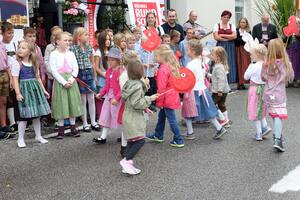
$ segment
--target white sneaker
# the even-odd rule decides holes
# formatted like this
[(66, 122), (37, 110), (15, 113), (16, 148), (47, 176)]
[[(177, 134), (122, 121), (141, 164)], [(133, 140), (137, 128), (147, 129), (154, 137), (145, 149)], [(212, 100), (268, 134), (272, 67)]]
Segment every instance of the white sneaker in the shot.
[(43, 144), (49, 143), (48, 142), (48, 140), (47, 140), (42, 137), (36, 137), (35, 139), (39, 142)]
[(132, 166), (133, 162), (132, 160), (126, 160), (126, 158), (124, 158), (124, 159), (120, 161), (120, 165), (122, 166), (122, 172), (125, 173), (132, 175), (136, 175), (140, 173), (141, 171), (142, 170), (136, 169), (133, 165)]
[(26, 145), (24, 141), (25, 140), (18, 139), (17, 144), (19, 148), (23, 148), (27, 146)]

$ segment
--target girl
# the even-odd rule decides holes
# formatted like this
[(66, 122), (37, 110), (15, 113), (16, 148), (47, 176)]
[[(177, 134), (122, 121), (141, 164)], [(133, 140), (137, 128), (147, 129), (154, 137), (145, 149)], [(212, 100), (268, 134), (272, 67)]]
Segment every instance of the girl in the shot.
[[(73, 44), (70, 49), (75, 55), (78, 63), (79, 70), (78, 74), (78, 78), (84, 82), (95, 92), (94, 70), (93, 61), (93, 51), (92, 47), (88, 44), (89, 38), (88, 32), (82, 27), (78, 27), (80, 28), (75, 29), (73, 39)], [(88, 124), (87, 119), (87, 113), (86, 104), (88, 101), (89, 112), (91, 123), (91, 127), (93, 130), (100, 131), (100, 126), (96, 122), (95, 117), (96, 119), (96, 114), (94, 94), (85, 87), (81, 86), (78, 88), (80, 89), (82, 104), (83, 114), (82, 118), (83, 124), (83, 132), (90, 132), (91, 130)]]
[[(102, 31), (98, 36), (97, 41), (98, 39), (98, 44), (99, 48), (93, 51), (94, 59), (94, 66), (96, 73), (95, 72), (96, 87), (96, 91), (99, 93), (103, 88), (105, 84), (105, 74), (108, 67), (106, 55), (108, 52), (111, 45), (111, 41), (110, 37), (106, 31)], [(101, 99), (96, 99), (96, 110), (97, 116), (96, 114), (96, 119), (99, 119), (103, 102), (103, 100)]]
[(286, 105), (287, 100), (286, 93), (286, 83), (294, 78), (294, 73), (286, 51), (283, 43), (281, 39), (272, 39), (268, 44), (268, 51), (266, 63), (262, 68), (262, 75), (261, 73), (262, 80), (266, 82), (266, 83), (263, 95), (263, 100), (266, 106), (268, 113), (272, 117), (273, 121), (273, 134), (274, 142), (273, 147), (279, 151), (284, 152), (285, 150), (282, 143), (282, 119), (287, 119), (288, 117)]
[(127, 45), (126, 42), (126, 38), (125, 34), (121, 33), (117, 33), (114, 37), (114, 46), (120, 49), (121, 53), (124, 53), (126, 50)]
[[(221, 126), (216, 117), (218, 113), (217, 109), (205, 84), (205, 77), (206, 71), (203, 65), (201, 57), (202, 53), (202, 46), (200, 40), (192, 39), (188, 43), (187, 53), (189, 57), (193, 60), (187, 64), (187, 68), (191, 70), (194, 74), (196, 78), (196, 83), (193, 89), (194, 92), (191, 94), (185, 94), (184, 103), (185, 105), (187, 100), (190, 102), (188, 106), (183, 106), (183, 112), (187, 126), (187, 139), (194, 139), (193, 134), (192, 120), (203, 121), (210, 120), (217, 130), (217, 131), (214, 137), (216, 139), (220, 138), (227, 132), (226, 129)], [(196, 112), (193, 110), (196, 109)]]
[(50, 61), (51, 71), (54, 78), (53, 94), (52, 99), (52, 115), (55, 120), (58, 120), (58, 124), (59, 126), (57, 139), (63, 139), (64, 133), (64, 119), (70, 119), (71, 129), (71, 133), (75, 138), (80, 136), (75, 126), (75, 118), (82, 115), (82, 111), (80, 95), (79, 89), (77, 83), (73, 77), (77, 77), (78, 73), (78, 65), (74, 53), (68, 50), (69, 48), (69, 36), (67, 32), (61, 32), (56, 37), (57, 49), (53, 51), (50, 55)]
[(255, 140), (259, 141), (263, 140), (263, 136), (265, 136), (272, 130), (267, 126), (266, 115), (264, 105), (262, 101), (263, 90), (265, 82), (261, 80), (261, 70), (267, 53), (267, 49), (264, 44), (259, 44), (254, 46), (250, 53), (251, 58), (254, 63), (250, 64), (244, 75), (244, 80), (250, 80), (250, 86), (248, 92), (248, 103), (247, 107), (248, 111), (248, 117), (250, 121), (255, 121), (256, 131)]
[(126, 149), (125, 158), (119, 162), (123, 168), (122, 172), (127, 173), (133, 175), (138, 174), (142, 171), (134, 167), (132, 160), (145, 143), (144, 139), (145, 135), (146, 127), (146, 123), (143, 112), (158, 96), (157, 94), (150, 96), (144, 96), (147, 88), (142, 80), (144, 72), (143, 71), (143, 66), (140, 61), (136, 60), (132, 60), (127, 63), (127, 70), (129, 79), (123, 87), (122, 92), (122, 98), (125, 102), (124, 119), (123, 117), (122, 125), (124, 138), (128, 141)]
[(227, 95), (230, 90), (230, 89), (227, 78), (228, 71), (229, 69), (227, 59), (227, 55), (225, 49), (222, 47), (216, 47), (212, 49), (211, 57), (212, 59), (215, 63), (212, 73), (211, 77), (212, 83), (211, 85), (212, 97), (215, 103), (218, 107), (220, 111), (219, 112), (220, 121), (221, 125), (229, 127), (229, 122), (228, 113), (225, 104)]
[[(180, 109), (180, 102), (179, 93), (174, 90), (169, 90), (172, 88), (169, 80), (171, 76), (179, 76), (179, 67), (180, 67), (179, 63), (176, 59), (173, 52), (168, 45), (161, 45), (155, 52), (155, 56), (156, 62), (160, 64), (157, 74), (156, 78), (158, 93), (162, 93), (156, 101), (156, 105), (160, 108), (157, 125), (156, 124), (155, 133), (146, 136), (150, 141), (159, 142), (159, 143), (163, 142), (165, 123), (166, 118), (168, 119), (171, 129), (174, 134), (173, 140), (170, 143), (171, 146), (176, 147), (184, 147), (184, 142), (181, 134), (179, 128), (177, 121), (176, 122), (175, 109)], [(170, 91), (164, 94), (162, 94), (167, 91)]]
[(106, 138), (108, 134), (110, 129), (116, 129), (120, 127), (117, 121), (120, 107), (121, 91), (119, 83), (119, 78), (122, 70), (120, 64), (121, 57), (121, 53), (120, 48), (112, 47), (107, 55), (107, 59), (109, 67), (106, 72), (106, 81), (105, 85), (103, 89), (96, 97), (99, 99), (106, 95), (100, 115), (99, 124), (103, 127), (101, 136), (98, 138), (94, 138), (94, 142), (102, 144), (106, 144)]
[(20, 41), (17, 52), (17, 58), (20, 63), (14, 64), (12, 68), (12, 73), (15, 91), (16, 91), (16, 97), (18, 102), (18, 106), (15, 112), (19, 122), (18, 127), (19, 134), (17, 143), (20, 148), (26, 147), (24, 140), (24, 135), (26, 127), (28, 121), (32, 120), (35, 133), (36, 134), (35, 139), (43, 144), (49, 142), (41, 136), (41, 130), (40, 117), (50, 114), (51, 112), (49, 105), (45, 97), (49, 98), (49, 95), (45, 89), (39, 76), (39, 70), (37, 58), (35, 51), (35, 47), (32, 43), (25, 41)]

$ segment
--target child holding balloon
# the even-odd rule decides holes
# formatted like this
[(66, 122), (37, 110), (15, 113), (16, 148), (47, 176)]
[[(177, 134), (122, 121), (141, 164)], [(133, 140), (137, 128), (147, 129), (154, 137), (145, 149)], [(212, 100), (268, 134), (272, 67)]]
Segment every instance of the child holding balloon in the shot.
[(168, 45), (162, 45), (157, 49), (155, 51), (155, 58), (156, 62), (160, 64), (160, 66), (157, 72), (156, 80), (157, 84), (158, 93), (160, 94), (159, 98), (156, 100), (156, 104), (160, 109), (158, 116), (158, 121), (155, 129), (155, 133), (147, 135), (147, 138), (151, 141), (161, 143), (163, 142), (164, 134), (165, 123), (166, 117), (170, 125), (171, 129), (174, 134), (173, 140), (170, 143), (171, 146), (179, 148), (184, 147), (184, 142), (181, 134), (179, 128), (177, 121), (176, 122), (175, 110), (180, 108), (181, 104), (180, 105), (180, 100), (179, 93), (175, 90), (173, 90), (170, 81), (171, 76), (179, 77), (179, 67), (180, 67), (179, 63), (176, 59), (173, 52)]

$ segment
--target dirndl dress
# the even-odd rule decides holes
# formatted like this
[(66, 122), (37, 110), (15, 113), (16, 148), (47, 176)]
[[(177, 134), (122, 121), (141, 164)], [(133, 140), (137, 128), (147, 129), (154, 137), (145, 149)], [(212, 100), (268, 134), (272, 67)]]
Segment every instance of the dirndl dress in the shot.
[(196, 105), (198, 113), (198, 116), (192, 119), (199, 121), (204, 121), (209, 120), (217, 116), (218, 114), (218, 112), (215, 104), (208, 89), (204, 89), (206, 90), (194, 91)]
[(248, 119), (252, 121), (260, 120), (266, 117), (266, 111), (265, 106), (262, 99), (264, 85), (258, 84), (251, 82), (250, 85), (248, 92), (248, 98), (247, 107), (248, 115)]
[(36, 76), (34, 70), (32, 66), (26, 66), (22, 64), (19, 75), (19, 82), (20, 92), (24, 99), (20, 102), (19, 100), (18, 105), (18, 106), (16, 110), (16, 120), (21, 121), (26, 121), (43, 116), (47, 115), (51, 113), (51, 110), (43, 91), (43, 90), (39, 82), (36, 78)]
[(281, 103), (283, 104), (273, 105), (269, 105), (267, 106), (267, 110), (269, 114), (272, 118), (276, 118), (277, 117), (281, 119), (288, 119), (288, 115), (287, 110), (286, 103)]
[(114, 93), (113, 95), (113, 90), (114, 89), (110, 88), (107, 94), (103, 104), (100, 116), (99, 123), (102, 127), (110, 128), (113, 129), (117, 129), (121, 127), (119, 123), (118, 124), (118, 119), (119, 111), (121, 106), (121, 102), (117, 102), (119, 103), (117, 105), (113, 105), (111, 104), (111, 100), (115, 98)]
[(197, 117), (199, 115), (198, 112), (196, 105), (194, 92), (192, 91), (188, 93), (184, 93), (183, 99), (182, 110), (182, 117), (187, 118), (187, 119), (190, 118)]
[[(82, 113), (83, 115), (81, 98), (78, 85), (76, 81), (74, 81), (71, 87), (67, 89), (61, 84), (57, 81), (55, 79), (54, 84), (52, 96), (52, 115), (55, 120), (59, 120), (64, 119), (78, 117), (82, 115)], [(57, 70), (65, 80), (68, 80), (72, 75), (72, 69), (68, 64), (67, 62), (64, 62), (64, 66), (63, 66)]]

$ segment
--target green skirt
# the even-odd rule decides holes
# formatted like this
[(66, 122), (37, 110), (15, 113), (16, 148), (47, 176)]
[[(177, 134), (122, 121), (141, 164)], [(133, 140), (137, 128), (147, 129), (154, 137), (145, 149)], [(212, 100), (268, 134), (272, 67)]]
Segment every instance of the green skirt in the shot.
[(51, 110), (46, 98), (43, 92), (43, 90), (40, 84), (37, 79), (27, 79), (23, 80), (20, 80), (20, 92), (24, 99), (22, 102), (18, 102), (19, 116), (21, 118), (34, 118), (50, 114)]
[[(83, 114), (82, 107), (81, 98), (78, 85), (76, 81), (73, 82), (72, 87), (68, 89), (64, 88), (64, 86), (55, 80), (54, 83), (52, 101), (52, 115), (55, 120), (71, 118), (80, 116)], [(63, 78), (67, 81), (71, 76), (71, 74), (62, 74)]]

